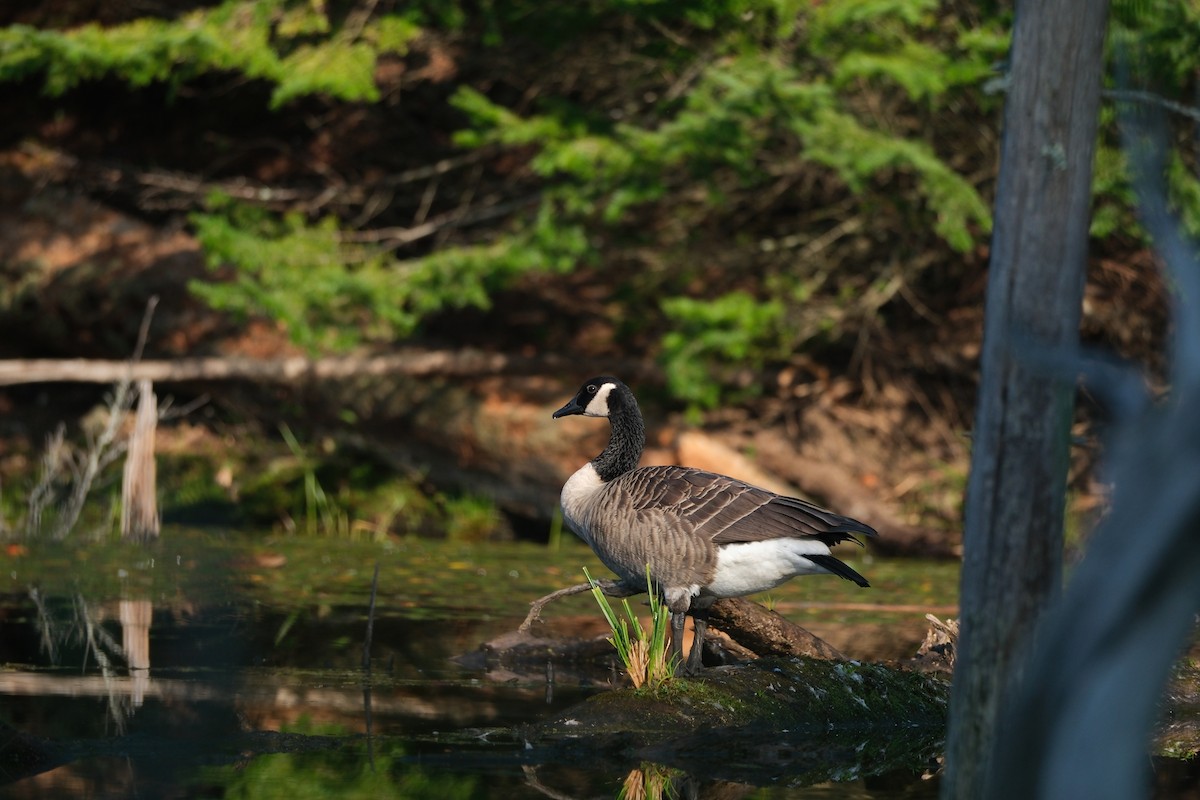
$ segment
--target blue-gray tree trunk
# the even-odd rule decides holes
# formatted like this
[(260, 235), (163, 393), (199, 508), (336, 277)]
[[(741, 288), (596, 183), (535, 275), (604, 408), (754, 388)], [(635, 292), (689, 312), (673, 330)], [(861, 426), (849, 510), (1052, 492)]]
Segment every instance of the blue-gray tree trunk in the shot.
[(981, 798), (988, 787), (991, 752), (1003, 686), (1020, 660), (1041, 611), (1058, 594), (1061, 583), (1064, 498), (1074, 387), (1069, 375), (1056, 380), (1018, 354), (1033, 341), (1050, 347), (1074, 346), (1078, 338), (1090, 218), (1091, 176), (1098, 121), (1108, 0), (1027, 0), (1017, 3), (989, 276), (980, 389), (966, 507), (959, 643), (942, 798)]

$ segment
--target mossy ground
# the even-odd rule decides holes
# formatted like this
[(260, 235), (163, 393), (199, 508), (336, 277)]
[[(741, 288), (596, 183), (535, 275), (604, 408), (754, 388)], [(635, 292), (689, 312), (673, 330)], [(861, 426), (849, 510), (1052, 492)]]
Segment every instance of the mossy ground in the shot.
[(897, 768), (922, 769), (941, 751), (949, 685), (938, 678), (877, 664), (772, 658), (735, 666), (712, 669), (697, 678), (675, 679), (652, 691), (625, 689), (603, 693), (526, 732), (526, 740), (534, 751), (571, 752), (583, 757), (629, 763), (645, 760), (682, 767), (695, 774), (750, 780), (783, 760), (808, 783), (871, 774)]
[(738, 727), (768, 725), (795, 730), (937, 727), (944, 723), (950, 685), (934, 677), (882, 665), (857, 662), (832, 662), (801, 658), (769, 658), (737, 666), (712, 669), (695, 678), (675, 679), (652, 691), (622, 689), (595, 696), (563, 716), (539, 726), (538, 735), (588, 736), (619, 732), (643, 741), (690, 733), (709, 727)]

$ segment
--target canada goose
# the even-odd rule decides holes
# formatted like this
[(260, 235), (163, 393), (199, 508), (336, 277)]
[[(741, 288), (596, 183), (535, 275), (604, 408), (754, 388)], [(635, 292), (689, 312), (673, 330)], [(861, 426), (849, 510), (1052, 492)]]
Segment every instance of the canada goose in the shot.
[[(576, 471), (562, 487), (561, 504), (565, 521), (630, 590), (645, 584), (647, 564), (652, 582), (671, 612), (672, 652), (676, 664), (692, 674), (700, 667), (708, 610), (716, 599), (741, 596), (770, 589), (797, 575), (829, 573), (868, 587), (867, 579), (830, 553), (830, 546), (849, 540), (861, 544), (852, 534), (877, 535), (871, 527), (799, 499), (783, 496), (720, 474), (678, 466), (637, 467), (645, 445), (645, 427), (633, 392), (617, 378), (603, 375), (587, 381), (567, 404), (553, 413), (553, 419), (574, 415), (609, 418), (611, 429), (609, 442), (600, 454)], [(696, 632), (685, 668), (682, 663), (682, 637), (685, 615), (692, 614)]]

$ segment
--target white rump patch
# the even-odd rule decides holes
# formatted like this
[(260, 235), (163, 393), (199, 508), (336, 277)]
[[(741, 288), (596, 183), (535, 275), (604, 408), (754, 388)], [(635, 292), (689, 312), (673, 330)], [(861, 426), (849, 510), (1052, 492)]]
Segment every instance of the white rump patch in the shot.
[(608, 398), (611, 392), (616, 388), (615, 384), (608, 382), (599, 387), (596, 393), (586, 406), (584, 413), (585, 416), (596, 417), (609, 417)]
[(732, 544), (720, 546), (714, 580), (703, 589), (705, 594), (722, 598), (742, 596), (768, 590), (795, 576), (810, 574), (833, 574), (805, 557), (805, 555), (829, 555), (830, 548), (816, 539), (779, 538), (761, 541)]

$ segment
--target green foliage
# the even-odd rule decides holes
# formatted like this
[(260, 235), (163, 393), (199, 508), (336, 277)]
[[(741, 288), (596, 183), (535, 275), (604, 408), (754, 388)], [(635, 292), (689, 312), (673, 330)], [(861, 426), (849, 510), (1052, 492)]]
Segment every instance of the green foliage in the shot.
[(566, 271), (587, 255), (586, 235), (579, 227), (556, 226), (546, 209), (523, 231), (488, 244), (437, 251), (424, 258), (400, 260), (386, 250), (349, 241), (337, 218), (328, 217), (311, 224), (299, 213), (280, 215), (218, 197), (210, 199), (210, 212), (193, 214), (191, 220), (213, 271), (234, 270), (233, 281), (193, 282), (190, 289), (213, 307), (245, 317), (262, 314), (283, 324), (294, 341), (314, 351), (326, 348), (342, 349), (364, 341), (387, 341), (411, 335), (424, 318), (445, 308), (489, 307), (493, 293), (519, 275), (535, 270)]
[(843, 87), (861, 79), (889, 81), (899, 86), (914, 100), (937, 97), (950, 87), (949, 54), (931, 44), (912, 37), (913, 31), (931, 28), (938, 8), (936, 0), (905, 2), (901, 0), (844, 0), (815, 6), (812, 16), (812, 38), (815, 52), (832, 63), (832, 84)]
[[(1090, 236), (1101, 238), (1123, 233), (1141, 236), (1141, 229), (1135, 217), (1135, 198), (1129, 175), (1126, 154), (1118, 144), (1112, 144), (1102, 138), (1098, 145), (1093, 167), (1093, 194), (1095, 198), (1090, 226)], [(1111, 131), (1115, 130), (1116, 111), (1113, 106), (1101, 108), (1101, 129)]]
[[(591, 0), (563, 5), (511, 0), (481, 4), (413, 3), (396, 12), (297, 0), (227, 0), (171, 19), (147, 17), (119, 25), (45, 31), (21, 25), (0, 30), (0, 82), (41, 77), (45, 92), (57, 96), (98, 78), (177, 89), (214, 72), (270, 85), (272, 109), (313, 94), (333, 104), (379, 102), (375, 76), (381, 59), (416, 54), (404, 67), (418, 66), (426, 43), (453, 41), (462, 70), (421, 100), (423, 115), (458, 120), (431, 151), (487, 148), (497, 174), (475, 181), (514, 209), (489, 229), (473, 224), (401, 248), (377, 245), (344, 217), (271, 212), (216, 197), (190, 219), (220, 280), (196, 282), (195, 292), (219, 310), (277, 319), (293, 339), (313, 351), (416, 336), (427, 319), (453, 308), (489, 308), (497, 293), (538, 275), (592, 268), (609, 289), (611, 326), (662, 360), (675, 396), (700, 409), (752, 392), (760, 383), (745, 375), (768, 370), (827, 334), (830, 341), (868, 317), (886, 327), (891, 300), (872, 300), (898, 267), (906, 289), (919, 285), (924, 265), (955, 263), (972, 270), (992, 221), (985, 193), (994, 178), (994, 132), (1003, 79), (994, 65), (1007, 57), (1011, 11), (918, 0)], [(1186, 98), (1200, 68), (1200, 11), (1194, 2), (1126, 0), (1114, 4), (1109, 46), (1126, 51), (1148, 84)], [(1096, 163), (1093, 236), (1140, 238), (1126, 164), (1109, 107)], [(1192, 153), (1170, 161), (1171, 201), (1191, 231), (1200, 230), (1200, 191)], [(834, 255), (806, 245), (849, 221), (857, 222)], [(371, 165), (383, 173), (398, 163), (389, 156)], [(507, 64), (496, 74), (476, 68)], [(451, 196), (449, 177), (437, 194)]]
[[(817, 5), (746, 2), (739, 7), (741, 21), (707, 44), (717, 56), (692, 62), (697, 75), (679, 100), (660, 103), (636, 121), (615, 121), (592, 110), (560, 101), (521, 115), (468, 88), (460, 89), (453, 101), (471, 122), (456, 138), (465, 147), (537, 148), (528, 166), (554, 187), (541, 206), (562, 224), (640, 235), (639, 226), (665, 205), (701, 234), (734, 192), (743, 201), (776, 182), (781, 174), (822, 171), (840, 181), (858, 199), (860, 213), (881, 202), (881, 187), (901, 181), (911, 188), (931, 229), (952, 249), (967, 252), (991, 226), (990, 210), (974, 185), (951, 167), (933, 145), (862, 111), (862, 97), (884, 94), (932, 109), (958, 100), (956, 92), (977, 90), (992, 74), (991, 62), (1007, 47), (1007, 35), (985, 26), (945, 36), (936, 1), (834, 0)], [(728, 380), (734, 367), (758, 369), (802, 344), (784, 324), (793, 301), (791, 291), (768, 303), (753, 302), (758, 290), (710, 293), (700, 298), (688, 290), (662, 300), (662, 356), (673, 393), (697, 407), (710, 407), (731, 394)]]
[(729, 384), (721, 378), (738, 369), (760, 369), (766, 360), (779, 354), (772, 351), (770, 344), (780, 339), (779, 327), (783, 318), (783, 305), (780, 301), (760, 302), (744, 292), (736, 292), (711, 300), (698, 300), (682, 297), (664, 300), (663, 311), (673, 323), (673, 329), (663, 337), (663, 359), (670, 388), (676, 396), (700, 407), (715, 407), (721, 398), (721, 387)]
[(494, 535), (500, 524), (500, 515), (495, 503), (489, 498), (469, 495), (443, 498), (446, 536), (448, 540), (458, 542), (475, 542), (486, 541)]
[(217, 7), (197, 9), (176, 19), (144, 18), (108, 28), (93, 24), (66, 31), (42, 30), (20, 25), (0, 30), (0, 81), (11, 81), (38, 74), (44, 75), (44, 91), (57, 96), (83, 83), (112, 75), (136, 88), (160, 82), (176, 87), (208, 72), (235, 72), (276, 84), (271, 103), (274, 108), (306, 94), (322, 94), (345, 101), (373, 101), (379, 99), (373, 77), (376, 60), (384, 54), (402, 54), (421, 30), (408, 16), (379, 15), (356, 29), (335, 28), (325, 4), (292, 0), (228, 0)]
[[(204, 480), (209, 490), (201, 500), (211, 501), (237, 494), (236, 512), (229, 515), (242, 525), (271, 526), (308, 537), (382, 541), (390, 536), (424, 536), (468, 543), (494, 538), (498, 531), (508, 532), (493, 500), (479, 496), (428, 492), (420, 476), (396, 475), (393, 470), (360, 451), (339, 448), (331, 438), (305, 443), (286, 423), (278, 427), (286, 452), (281, 452), (276, 442), (261, 442), (241, 453), (231, 451), (225, 455), (245, 460), (228, 465), (234, 483), (227, 490), (214, 487), (212, 474), (192, 478)], [(167, 495), (181, 500), (171, 505), (174, 509), (194, 503), (197, 487), (185, 484), (177, 464), (163, 474), (170, 482)]]
[(1108, 34), (1111, 48), (1130, 61), (1126, 65), (1135, 68), (1144, 82), (1169, 96), (1180, 97), (1187, 96), (1181, 90), (1194, 86), (1196, 70), (1200, 63), (1200, 6), (1193, 2), (1178, 2), (1174, 0), (1119, 0), (1113, 4)]
[(1168, 164), (1168, 182), (1171, 204), (1179, 215), (1185, 233), (1194, 239), (1200, 238), (1200, 183), (1193, 168), (1186, 164), (1179, 153), (1174, 152)]
[(1191, 237), (1200, 234), (1200, 182), (1197, 178), (1195, 147), (1182, 146), (1182, 142), (1194, 138), (1196, 108), (1183, 105), (1178, 101), (1195, 97), (1195, 77), (1200, 69), (1200, 6), (1194, 3), (1178, 3), (1167, 0), (1124, 0), (1114, 3), (1108, 32), (1110, 59), (1118, 65), (1109, 86), (1121, 92), (1118, 100), (1102, 109), (1101, 139), (1096, 154), (1093, 187), (1095, 206), (1090, 233), (1095, 237), (1122, 236), (1142, 240), (1146, 235), (1135, 217), (1136, 199), (1119, 129), (1123, 119), (1141, 117), (1148, 108), (1167, 108), (1177, 114), (1174, 126), (1182, 135), (1175, 137), (1176, 146), (1168, 158), (1165, 177), (1170, 204)]
[(286, 424), (280, 424), (280, 432), (289, 449), (302, 466), (303, 480), (303, 498), (304, 512), (302, 532), (309, 535), (345, 536), (351, 532), (350, 517), (326, 493), (317, 477), (315, 462), (309, 458), (291, 430)]
[[(460, 134), (457, 141), (464, 146), (537, 144), (540, 150), (530, 166), (545, 178), (571, 179), (571, 192), (562, 191), (582, 214), (598, 216), (607, 224), (627, 220), (641, 204), (661, 198), (667, 190), (662, 177), (682, 170), (701, 179), (711, 179), (722, 169), (732, 169), (747, 188), (766, 181), (770, 175), (764, 153), (779, 147), (779, 136), (787, 136), (793, 148), (811, 162), (830, 168), (856, 192), (866, 193), (869, 179), (894, 170), (913, 173), (934, 217), (934, 229), (958, 250), (966, 250), (974, 240), (972, 225), (985, 232), (990, 226), (990, 212), (974, 188), (940, 159), (926, 143), (907, 139), (867, 126), (854, 115), (842, 110), (837, 81), (807, 79), (799, 69), (780, 60), (777, 54), (748, 53), (732, 56), (707, 69), (678, 112), (651, 129), (594, 122), (588, 127), (577, 113), (569, 119), (559, 112), (520, 118), (471, 90), (459, 90), (456, 105), (471, 117), (472, 128)], [(942, 93), (949, 87), (941, 78), (921, 78), (911, 70), (893, 70), (888, 75), (914, 88), (914, 100)], [(911, 69), (919, 63), (920, 56), (909, 52)]]
[[(313, 748), (306, 752), (261, 755), (232, 767), (209, 767), (202, 770), (198, 781), (207, 789), (216, 785), (225, 798), (254, 798), (296, 800), (336, 797), (352, 800), (359, 798), (401, 797), (416, 800), (465, 800), (487, 796), (479, 775), (431, 772), (414, 763), (408, 745), (394, 738), (373, 743), (369, 753), (351, 741), (337, 747)], [(348, 737), (345, 729), (329, 724), (321, 725), (303, 717), (294, 724), (283, 727), (281, 732), (317, 737)]]
[[(560, 7), (515, 0), (468, 12), (457, 4), (417, 5), (402, 14), (336, 17), (325, 4), (288, 0), (227, 0), (173, 19), (144, 18), (122, 25), (51, 32), (17, 27), (0, 31), (0, 81), (42, 74), (47, 93), (60, 94), (84, 82), (111, 75), (136, 87), (158, 82), (177, 87), (210, 72), (232, 73), (274, 84), (273, 107), (313, 93), (342, 101), (376, 101), (373, 73), (381, 55), (405, 53), (425, 25), (481, 38), (482, 46), (503, 47), (515, 35), (557, 52), (602, 41), (614, 18), (649, 31), (637, 53), (663, 77), (640, 97), (602, 96), (598, 102), (579, 102), (568, 88), (540, 92), (536, 103), (519, 111), (468, 85), (459, 86), (449, 101), (465, 121), (454, 139), (459, 148), (492, 147), (526, 154), (528, 168), (541, 182), (539, 202), (493, 234), (407, 258), (361, 243), (342, 219), (273, 214), (218, 198), (190, 218), (212, 266), (232, 281), (195, 283), (194, 291), (216, 308), (244, 316), (263, 315), (279, 321), (294, 340), (313, 350), (408, 337), (430, 316), (454, 307), (488, 308), (495, 293), (534, 272), (565, 272), (600, 263), (596, 243), (671, 246), (653, 226), (670, 214), (695, 236), (725, 223), (725, 208), (745, 203), (784, 176), (812, 172), (830, 177), (857, 199), (859, 214), (878, 204), (887, 184), (904, 180), (931, 229), (950, 247), (965, 252), (990, 225), (987, 205), (930, 141), (867, 110), (882, 96), (922, 113), (934, 112), (984, 79), (1004, 37), (985, 24), (953, 29), (934, 0), (829, 0), (819, 5), (793, 0), (694, 0), (685, 4), (640, 0), (600, 0)], [(751, 300), (765, 293), (752, 274), (704, 297), (688, 284), (696, 270), (683, 262), (658, 279), (653, 309), (661, 310), (662, 352), (675, 392), (697, 406), (715, 405), (733, 366), (760, 368), (799, 345), (783, 323), (796, 301), (791, 291), (765, 305)], [(617, 62), (614, 85), (634, 74)], [(613, 115), (616, 106), (637, 111)]]
[(650, 575), (650, 568), (647, 563), (646, 576), (651, 618), (651, 630), (647, 632), (633, 612), (627, 599), (621, 599), (625, 617), (618, 615), (586, 568), (584, 574), (591, 587), (591, 591), (612, 631), (610, 639), (635, 688), (657, 689), (673, 677), (676, 666), (668, 655), (670, 612), (655, 591)]
[(343, 348), (359, 340), (360, 336), (387, 336), (411, 331), (416, 321), (405, 308), (392, 302), (402, 286), (402, 279), (385, 253), (343, 243), (336, 219), (329, 217), (311, 226), (298, 212), (278, 217), (257, 208), (216, 199), (211, 204), (213, 213), (193, 214), (191, 219), (212, 268), (236, 267), (234, 282), (193, 282), (191, 289), (213, 307), (244, 316), (262, 314), (281, 322), (295, 341), (313, 350), (322, 347)]

